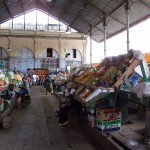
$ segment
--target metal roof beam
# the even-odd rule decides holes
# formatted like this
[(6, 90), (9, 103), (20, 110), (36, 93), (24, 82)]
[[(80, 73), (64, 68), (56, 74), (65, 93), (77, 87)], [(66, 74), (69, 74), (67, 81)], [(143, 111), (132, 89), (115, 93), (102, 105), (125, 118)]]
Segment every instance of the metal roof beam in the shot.
[[(142, 19), (141, 19), (139, 23), (139, 21), (136, 22), (132, 24), (130, 24), (130, 28), (140, 23), (140, 22), (143, 22), (145, 20), (150, 18), (150, 14), (148, 15)], [(107, 36), (107, 40), (108, 39), (115, 36), (120, 33), (124, 31), (125, 29), (126, 31), (126, 27), (124, 28), (123, 28), (114, 33), (109, 36)], [(105, 40), (102, 40), (99, 42), (103, 42)]]
[[(97, 27), (94, 28), (98, 29), (100, 32), (104, 33), (104, 30), (103, 30), (97, 26)], [(107, 33), (106, 31), (106, 35), (109, 35), (108, 31)]]
[(86, 9), (86, 7), (89, 3), (89, 1), (87, 0), (86, 3), (83, 3), (83, 7), (82, 5), (78, 13), (75, 18), (71, 23), (70, 26), (72, 26), (72, 25), (78, 18), (78, 16), (79, 18), (81, 14), (84, 10), (85, 7)]
[(149, 5), (142, 0), (139, 1), (146, 7), (150, 9), (150, 5)]
[[(118, 2), (117, 0), (114, 4), (107, 9), (107, 12), (104, 12), (108, 15), (110, 15), (114, 12), (120, 7), (124, 4), (122, 0), (117, 6), (117, 7), (114, 8), (115, 9), (112, 9), (113, 7), (114, 5), (118, 3)], [(94, 24), (97, 20), (98, 19), (99, 19), (99, 15), (97, 19), (96, 18), (93, 22), (94, 23), (91, 23), (93, 26), (93, 28), (99, 24), (104, 20), (104, 16), (103, 19), (100, 20), (95, 24)], [(82, 33), (85, 33), (85, 32), (88, 27), (88, 29), (86, 33), (88, 33), (90, 32), (90, 27), (88, 26), (86, 26), (84, 30), (83, 29)], [(109, 9), (111, 9), (113, 10), (110, 11), (109, 13)]]
[[(49, 6), (42, 0), (40, 0), (46, 7), (49, 11), (51, 10)], [(37, 0), (36, 2), (36, 10), (37, 8)]]
[(23, 11), (24, 14), (25, 12), (22, 0), (21, 0), (21, 4)]
[(116, 18), (110, 15), (111, 18), (123, 25), (125, 26), (127, 25)]
[(13, 19), (12, 15), (11, 14), (7, 4), (5, 0), (3, 0), (5, 6), (11, 19)]
[(63, 15), (65, 11), (65, 10), (68, 6), (70, 2), (70, 0), (66, 0), (65, 5), (59, 17), (58, 16), (59, 21), (60, 19)]

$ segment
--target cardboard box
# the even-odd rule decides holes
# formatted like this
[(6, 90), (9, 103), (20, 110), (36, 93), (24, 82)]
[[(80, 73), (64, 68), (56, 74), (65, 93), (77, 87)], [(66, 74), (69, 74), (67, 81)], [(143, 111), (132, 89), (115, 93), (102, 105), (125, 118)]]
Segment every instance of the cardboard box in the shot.
[(101, 132), (102, 133), (107, 133), (120, 130), (121, 126), (121, 119), (116, 119), (118, 120), (104, 121), (103, 122), (101, 121), (96, 120), (96, 127), (97, 131)]
[(114, 120), (121, 119), (121, 110), (119, 108), (115, 108), (114, 110), (114, 108), (104, 109), (96, 108), (96, 120), (99, 121), (103, 122), (106, 121)]

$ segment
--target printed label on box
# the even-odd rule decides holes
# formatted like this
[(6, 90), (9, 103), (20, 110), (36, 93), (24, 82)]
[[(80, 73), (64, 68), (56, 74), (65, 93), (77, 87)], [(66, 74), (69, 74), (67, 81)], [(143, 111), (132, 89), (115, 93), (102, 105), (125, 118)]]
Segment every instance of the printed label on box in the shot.
[(109, 132), (116, 131), (120, 130), (121, 126), (121, 120), (117, 120), (107, 121), (103, 122), (96, 120), (96, 129), (102, 133), (105, 133)]
[(96, 109), (96, 120), (103, 121), (107, 121), (111, 120), (120, 119), (121, 117), (121, 113), (120, 109), (103, 109), (105, 110), (97, 108)]

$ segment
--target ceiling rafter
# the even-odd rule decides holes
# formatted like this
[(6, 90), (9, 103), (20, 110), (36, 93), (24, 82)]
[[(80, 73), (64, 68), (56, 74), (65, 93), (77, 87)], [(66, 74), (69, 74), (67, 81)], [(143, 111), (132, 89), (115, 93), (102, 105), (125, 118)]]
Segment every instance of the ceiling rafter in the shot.
[[(123, 28), (112, 34), (107, 37), (107, 39), (111, 38), (116, 35), (119, 34), (119, 33), (124, 31), (125, 29), (126, 31), (126, 27)], [(130, 24), (130, 27), (132, 27), (145, 20), (149, 18), (150, 18), (150, 14), (146, 16), (139, 22), (140, 21), (137, 22), (133, 22), (135, 23)], [(99, 41), (101, 42), (105, 41), (103, 40)]]
[(63, 14), (65, 13), (66, 9), (68, 6), (70, 2), (70, 0), (66, 0), (65, 5), (62, 11), (61, 12), (60, 16), (58, 17), (59, 21), (61, 17), (62, 19)]
[(25, 11), (22, 0), (21, 0), (21, 4), (23, 11), (24, 14), (25, 12)]
[(3, 0), (5, 6), (9, 15), (12, 20), (13, 18), (13, 17), (10, 12), (9, 8), (5, 0)]
[(72, 26), (72, 24), (79, 18), (77, 17), (81, 17), (80, 16), (86, 7), (89, 3), (89, 0), (88, 0), (84, 3), (83, 4), (80, 9), (75, 18), (71, 23), (70, 26)]
[[(48, 10), (49, 11), (50, 11), (50, 7), (48, 7), (48, 5), (42, 0), (38, 0), (40, 1), (45, 5)], [(37, 5), (37, 0), (36, 3)]]
[(146, 3), (142, 0), (139, 1), (143, 4), (143, 5), (149, 9), (150, 9), (150, 5), (146, 5), (148, 4)]
[[(90, 26), (92, 26), (93, 36), (98, 42), (103, 40), (104, 36), (100, 34), (102, 33), (104, 29), (103, 28), (104, 22), (105, 20), (106, 22), (108, 18), (107, 27), (107, 39), (121, 32), (122, 31), (126, 30), (125, 13), (121, 12), (124, 10), (124, 1), (126, 0), (106, 0), (108, 1), (100, 0), (75, 0), (50, 0), (52, 1), (44, 0), (1, 0), (1, 4), (0, 13), (1, 11), (0, 23), (3, 23), (9, 20), (14, 18), (15, 13), (15, 17), (23, 14), (30, 11), (34, 8), (36, 8), (45, 13), (51, 16), (67, 25), (69, 25), (81, 33), (89, 35), (90, 31)], [(130, 28), (133, 24), (135, 25), (149, 18), (150, 18), (150, 0), (130, 0), (132, 3), (130, 7), (134, 13), (132, 13), (133, 18), (130, 18), (131, 22), (130, 23)], [(113, 12), (117, 11), (117, 13)], [(109, 34), (109, 30), (111, 31)], [(111, 26), (114, 25), (114, 27)]]
[[(117, 1), (112, 5), (110, 5), (112, 6), (108, 8), (106, 12), (103, 13), (107, 13), (105, 14), (110, 15), (120, 7), (123, 5), (123, 1), (122, 1), (117, 5), (118, 6), (114, 8), (116, 9), (113, 9), (109, 12), (110, 9), (114, 7), (113, 6), (117, 3)], [(95, 22), (101, 17), (98, 16), (91, 24), (93, 28), (99, 24), (103, 21), (104, 21), (105, 16), (103, 14), (103, 18), (99, 20), (95, 25)], [(84, 32), (87, 31), (86, 34), (90, 32), (90, 25), (87, 25), (82, 32), (82, 33), (86, 33)]]
[(110, 17), (121, 24), (125, 26), (127, 25), (116, 18), (110, 15), (108, 16)]
[[(100, 32), (104, 32), (105, 31), (100, 28), (101, 27), (96, 26), (95, 28), (99, 30)], [(86, 24), (90, 24), (83, 18), (82, 19), (85, 23), (86, 21)], [(106, 30), (106, 34), (109, 35), (109, 34)], [(94, 31), (93, 32), (94, 34)], [(87, 32), (87, 34), (88, 34), (88, 33)]]
[[(100, 32), (104, 33), (104, 29), (103, 31), (100, 27), (96, 26), (95, 28), (99, 30)], [(106, 35), (110, 35), (109, 34), (106, 30)]]
[(37, 10), (38, 7), (37, 0), (35, 0), (35, 4)]

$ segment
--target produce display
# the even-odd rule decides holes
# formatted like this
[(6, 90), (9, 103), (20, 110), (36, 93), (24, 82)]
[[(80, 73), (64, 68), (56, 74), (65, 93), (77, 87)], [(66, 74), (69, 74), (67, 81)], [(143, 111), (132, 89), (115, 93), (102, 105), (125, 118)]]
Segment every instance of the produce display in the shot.
[(38, 75), (39, 79), (45, 79), (48, 74), (48, 71), (49, 70), (40, 68), (30, 69), (28, 67), (27, 72), (27, 73), (33, 75), (33, 74)]
[(22, 81), (22, 77), (18, 74), (14, 74), (13, 71), (0, 71), (0, 91), (4, 90), (4, 89), (8, 88), (8, 85), (11, 84), (17, 84), (21, 82)]
[(80, 99), (84, 100), (92, 93), (98, 88), (102, 87), (105, 88), (113, 88), (114, 86), (114, 85), (118, 79), (125, 71), (129, 66), (131, 63), (133, 59), (133, 55), (132, 51), (129, 51), (127, 54), (121, 55), (114, 57), (108, 57), (103, 60), (99, 65), (95, 66), (91, 66), (87, 65), (83, 66), (76, 71), (71, 75), (70, 74), (69, 81), (70, 79), (73, 83), (74, 82), (78, 83), (78, 86), (76, 90), (75, 95), (79, 97)]
[[(21, 83), (22, 81), (22, 77), (18, 74), (14, 74), (14, 72), (12, 71), (4, 71), (0, 70), (0, 95), (1, 93), (0, 100), (0, 113), (1, 113), (8, 108), (8, 111), (12, 110), (11, 109), (12, 103), (11, 99), (6, 99), (10, 96), (9, 92), (5, 92), (8, 91), (8, 87), (10, 87), (10, 85), (14, 85), (19, 84), (19, 82)], [(7, 98), (5, 97), (4, 99), (4, 95), (5, 95), (9, 96)]]
[(95, 88), (91, 86), (87, 87), (80, 95), (79, 98), (84, 99), (88, 97), (91, 93), (95, 91)]

